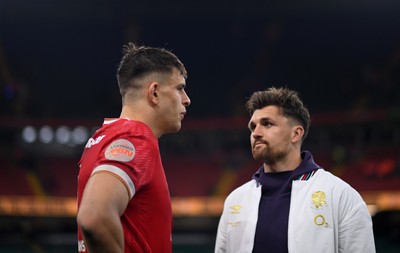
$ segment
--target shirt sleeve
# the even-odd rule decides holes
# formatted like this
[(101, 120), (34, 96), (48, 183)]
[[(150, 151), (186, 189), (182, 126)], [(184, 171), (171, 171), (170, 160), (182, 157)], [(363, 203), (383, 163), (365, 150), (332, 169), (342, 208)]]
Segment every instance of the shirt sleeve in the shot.
[(124, 183), (128, 190), (131, 199), (134, 196), (136, 192), (150, 181), (154, 173), (154, 165), (157, 154), (153, 142), (142, 136), (119, 136), (111, 141), (105, 146), (100, 155), (99, 165), (93, 170), (92, 174), (97, 173), (102, 173), (104, 172), (113, 174)]
[(350, 187), (347, 187), (342, 194), (340, 202), (339, 213), (340, 213), (339, 224), (339, 252), (370, 253), (376, 252), (373, 233), (372, 220), (365, 203), (357, 191)]

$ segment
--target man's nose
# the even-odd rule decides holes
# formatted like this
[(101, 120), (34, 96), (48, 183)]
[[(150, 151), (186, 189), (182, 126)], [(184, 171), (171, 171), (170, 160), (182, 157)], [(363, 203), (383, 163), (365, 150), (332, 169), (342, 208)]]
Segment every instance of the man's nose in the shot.
[(258, 138), (262, 136), (262, 132), (259, 126), (257, 125), (256, 125), (252, 133), (253, 138), (257, 139)]
[(185, 91), (183, 99), (183, 104), (185, 107), (190, 105), (191, 103), (191, 101), (189, 97)]

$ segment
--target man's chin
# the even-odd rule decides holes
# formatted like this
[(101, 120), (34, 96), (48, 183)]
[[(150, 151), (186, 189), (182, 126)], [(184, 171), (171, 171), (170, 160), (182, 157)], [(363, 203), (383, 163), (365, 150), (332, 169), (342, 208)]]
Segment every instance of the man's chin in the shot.
[(258, 153), (260, 152), (256, 153), (253, 152), (253, 158), (254, 160), (259, 162), (268, 163), (274, 160), (274, 159), (270, 157), (272, 156), (267, 156), (266, 154)]
[(265, 160), (263, 156), (259, 154), (254, 154), (253, 152), (253, 159), (256, 161), (263, 162)]
[(179, 132), (181, 129), (181, 124), (177, 125), (174, 125), (176, 126), (172, 127), (169, 129), (168, 130), (166, 133), (166, 134)]

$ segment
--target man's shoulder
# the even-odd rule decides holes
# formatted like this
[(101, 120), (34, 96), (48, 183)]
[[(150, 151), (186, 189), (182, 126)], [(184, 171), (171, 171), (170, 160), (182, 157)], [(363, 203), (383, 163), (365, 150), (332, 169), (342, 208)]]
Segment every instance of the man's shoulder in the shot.
[(252, 192), (256, 192), (258, 189), (258, 184), (256, 180), (253, 179), (249, 181), (240, 186), (235, 189), (228, 195), (227, 200), (249, 196)]
[(361, 199), (360, 195), (357, 190), (354, 189), (351, 185), (341, 178), (335, 175), (328, 171), (322, 170), (320, 169), (316, 175), (317, 176), (316, 180), (318, 184), (322, 185), (327, 188), (328, 188), (338, 196), (345, 197), (353, 199)]
[(150, 132), (151, 134), (151, 130), (145, 123), (136, 120), (122, 119), (118, 118), (120, 119), (109, 120), (105, 120), (102, 127), (109, 131), (113, 131), (132, 132), (139, 134), (139, 133), (143, 133), (147, 134)]
[(325, 170), (326, 169), (320, 168), (315, 175), (316, 176), (316, 180), (320, 181), (324, 183), (328, 183), (336, 186), (342, 188), (346, 188), (351, 187), (348, 183), (341, 178), (336, 175), (335, 175), (330, 172)]
[(105, 138), (112, 141), (119, 139), (135, 140), (135, 142), (156, 142), (157, 140), (150, 128), (145, 124), (139, 121), (123, 119), (116, 119), (116, 120), (109, 122), (108, 124), (106, 120), (101, 129), (102, 133), (108, 137)]

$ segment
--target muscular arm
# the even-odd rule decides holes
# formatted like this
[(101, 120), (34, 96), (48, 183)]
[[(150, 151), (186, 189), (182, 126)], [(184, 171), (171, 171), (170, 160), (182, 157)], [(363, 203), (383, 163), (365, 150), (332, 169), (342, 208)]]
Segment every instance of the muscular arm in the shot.
[(85, 243), (90, 253), (95, 253), (99, 252), (106, 253), (110, 252), (115, 253), (124, 253), (124, 242), (122, 226), (120, 220), (120, 216), (124, 211), (129, 201), (128, 191), (123, 183), (113, 175), (104, 172), (95, 174), (90, 178), (85, 188), (78, 212), (77, 217), (77, 221), (81, 228)]

